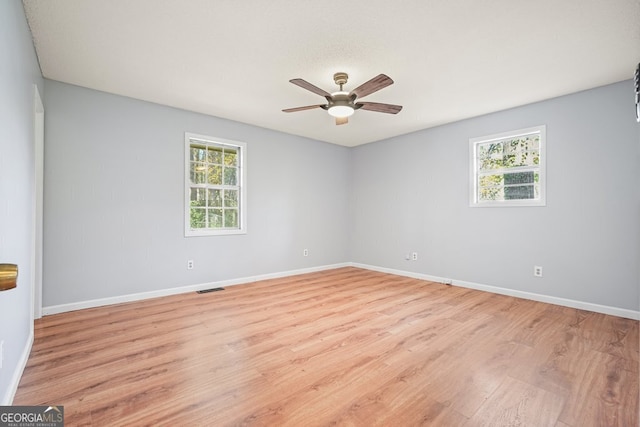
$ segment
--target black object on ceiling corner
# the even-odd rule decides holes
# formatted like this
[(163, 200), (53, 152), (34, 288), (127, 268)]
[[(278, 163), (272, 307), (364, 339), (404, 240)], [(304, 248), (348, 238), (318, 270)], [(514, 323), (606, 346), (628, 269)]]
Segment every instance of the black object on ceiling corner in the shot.
[(640, 123), (640, 64), (639, 62), (635, 72), (635, 77), (634, 81), (635, 85), (635, 96), (636, 116), (637, 122)]

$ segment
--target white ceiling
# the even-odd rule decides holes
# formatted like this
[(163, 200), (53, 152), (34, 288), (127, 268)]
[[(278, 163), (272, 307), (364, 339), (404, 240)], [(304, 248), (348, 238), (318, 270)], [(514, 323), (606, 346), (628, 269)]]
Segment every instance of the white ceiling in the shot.
[[(269, 0), (23, 0), (44, 77), (89, 88), (212, 115), (346, 146), (354, 146), (446, 123), (632, 78), (640, 57), (640, 0), (353, 0), (347, 1)], [(293, 113), (280, 112), (284, 108), (324, 103), (324, 99), (287, 81), (299, 77), (331, 93), (337, 89), (331, 77), (337, 70), (349, 73), (348, 91), (380, 73), (389, 75), (396, 83), (363, 99), (405, 106), (397, 115), (358, 110), (347, 125), (337, 126), (325, 111), (318, 109)]]

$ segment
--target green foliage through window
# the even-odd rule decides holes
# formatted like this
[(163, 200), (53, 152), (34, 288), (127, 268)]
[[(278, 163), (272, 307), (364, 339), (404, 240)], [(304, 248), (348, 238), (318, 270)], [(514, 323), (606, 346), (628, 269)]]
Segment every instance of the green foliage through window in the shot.
[(476, 192), (474, 198), (476, 203), (509, 201), (510, 200), (539, 200), (541, 195), (540, 178), (541, 151), (543, 134), (540, 127), (523, 134), (504, 138), (482, 139), (471, 140), (472, 146), (474, 175)]
[(189, 220), (190, 228), (194, 230), (232, 230), (241, 228), (240, 220), (241, 196), (243, 190), (240, 186), (240, 165), (241, 147), (226, 144), (195, 140), (190, 140), (189, 148), (189, 181), (188, 185), (189, 199)]

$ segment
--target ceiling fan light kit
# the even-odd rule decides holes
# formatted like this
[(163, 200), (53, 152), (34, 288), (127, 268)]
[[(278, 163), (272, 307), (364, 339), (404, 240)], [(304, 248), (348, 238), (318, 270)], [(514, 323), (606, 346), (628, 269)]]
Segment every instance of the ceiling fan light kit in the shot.
[(356, 102), (356, 99), (369, 95), (394, 83), (392, 79), (385, 75), (381, 74), (371, 79), (350, 92), (343, 91), (343, 85), (347, 83), (348, 77), (347, 73), (340, 72), (333, 75), (335, 84), (339, 86), (340, 90), (331, 94), (300, 78), (290, 80), (290, 82), (323, 97), (327, 100), (327, 104), (321, 104), (285, 109), (281, 111), (288, 113), (318, 108), (326, 110), (332, 116), (336, 118), (336, 125), (340, 125), (348, 123), (348, 117), (354, 114), (355, 110), (360, 109), (390, 114), (396, 114), (402, 110), (402, 106), (390, 104), (370, 102)]
[(340, 91), (331, 94), (331, 100), (329, 102), (327, 110), (329, 114), (335, 117), (348, 117), (354, 114), (355, 109), (353, 104), (349, 97), (349, 92)]
[(354, 111), (355, 111), (351, 106), (345, 105), (333, 105), (332, 107), (328, 108), (328, 113), (333, 116), (336, 117), (349, 117), (349, 116), (353, 115)]

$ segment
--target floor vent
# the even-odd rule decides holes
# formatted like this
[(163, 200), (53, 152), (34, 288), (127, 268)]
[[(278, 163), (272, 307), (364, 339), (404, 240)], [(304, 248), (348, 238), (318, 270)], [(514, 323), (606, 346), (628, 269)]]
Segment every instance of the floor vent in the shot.
[(219, 288), (214, 288), (202, 290), (196, 291), (199, 294), (201, 294), (213, 292), (225, 290), (224, 289), (223, 287), (217, 287)]

